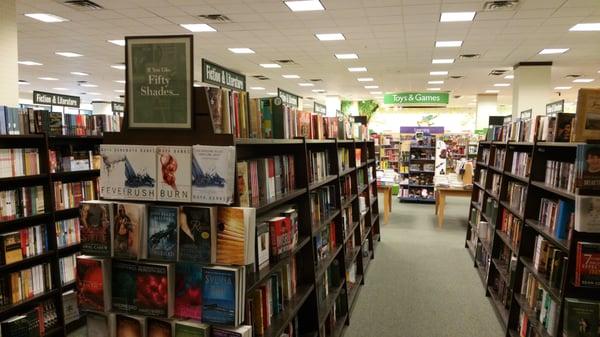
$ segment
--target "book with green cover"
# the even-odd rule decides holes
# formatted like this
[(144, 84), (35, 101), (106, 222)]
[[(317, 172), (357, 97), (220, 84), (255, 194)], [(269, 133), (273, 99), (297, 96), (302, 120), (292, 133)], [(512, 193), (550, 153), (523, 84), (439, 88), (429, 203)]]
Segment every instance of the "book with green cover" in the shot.
[(182, 321), (175, 323), (175, 337), (210, 337), (210, 326), (205, 324), (192, 322), (185, 322)]
[(594, 302), (571, 298), (565, 298), (565, 309), (563, 321), (563, 337), (598, 337), (598, 332), (600, 313), (600, 302)]

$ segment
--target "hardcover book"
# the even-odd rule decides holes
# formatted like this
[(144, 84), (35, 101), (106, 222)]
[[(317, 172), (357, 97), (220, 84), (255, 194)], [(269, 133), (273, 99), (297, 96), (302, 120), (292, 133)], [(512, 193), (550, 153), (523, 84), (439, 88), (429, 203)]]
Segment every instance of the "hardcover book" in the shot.
[(269, 265), (269, 255), (270, 257), (269, 249), (270, 245), (269, 232), (269, 222), (262, 222), (256, 229), (256, 242), (257, 258), (256, 262), (259, 270), (264, 268)]
[(192, 263), (181, 262), (176, 264), (175, 285), (175, 317), (186, 319), (191, 319), (199, 321), (201, 320), (202, 299), (202, 266), (198, 264)]
[(113, 203), (101, 201), (83, 201), (80, 207), (80, 226), (81, 248), (82, 254), (86, 254), (96, 256), (110, 257), (111, 253), (111, 225), (113, 221)]
[(226, 207), (219, 207), (218, 212), (217, 251), (216, 262), (219, 264), (246, 265), (254, 263), (255, 245), (255, 234), (256, 228), (255, 224), (256, 216), (256, 208)]
[(110, 259), (97, 259), (86, 256), (78, 256), (76, 261), (77, 265), (76, 270), (77, 274), (76, 283), (79, 305), (82, 310), (107, 311), (111, 308), (110, 300), (111, 288), (110, 281), (108, 277), (108, 273), (110, 269)]
[(571, 298), (565, 298), (565, 308), (563, 320), (563, 336), (570, 337), (597, 337), (598, 335), (599, 320), (600, 314), (600, 303)]
[(145, 222), (146, 209), (145, 204), (117, 203), (114, 217), (113, 236), (113, 256), (118, 258), (133, 259), (138, 259), (140, 254), (141, 239), (142, 227)]
[(92, 312), (87, 312), (86, 316), (87, 336), (91, 337), (110, 336), (111, 332), (109, 318), (107, 315), (100, 314)]
[(144, 325), (143, 318), (140, 318), (123, 315), (117, 314), (115, 317), (116, 337), (145, 337)]
[(576, 195), (576, 200), (575, 204), (576, 208), (575, 215), (575, 224), (574, 229), (579, 232), (583, 232), (596, 233), (600, 232), (600, 197), (594, 196)]
[(100, 147), (100, 154), (102, 157), (102, 163), (99, 182), (100, 182), (100, 197), (108, 199), (147, 200), (157, 200), (156, 193), (157, 166), (156, 163), (156, 146), (126, 145), (110, 145), (102, 144)]
[(136, 298), (137, 312), (142, 315), (167, 318), (173, 316), (174, 290), (174, 269), (172, 265), (164, 264), (155, 264), (146, 263), (138, 265), (136, 281)]
[(112, 307), (114, 311), (129, 313), (137, 313), (136, 294), (137, 285), (136, 280), (138, 267), (136, 263), (126, 261), (114, 260), (112, 264)]
[(222, 102), (222, 90), (219, 88), (209, 87), (205, 88), (206, 93), (212, 122), (213, 130), (214, 134), (219, 134), (223, 133), (223, 125)]
[(231, 146), (215, 146), (195, 145), (191, 148), (193, 153), (191, 170), (192, 182), (192, 194), (191, 201), (197, 203), (225, 204), (229, 204), (233, 203), (233, 198), (235, 182), (235, 147)]
[(157, 166), (156, 171), (158, 173), (157, 200), (166, 201), (191, 202), (191, 147), (187, 146), (157, 146), (156, 150), (157, 158), (156, 162)]
[(146, 327), (147, 333), (146, 337), (173, 337), (173, 328), (171, 322), (161, 320), (152, 318), (148, 318), (146, 323)]
[(210, 326), (205, 324), (192, 322), (187, 322), (181, 321), (175, 323), (175, 337), (210, 337)]
[(582, 242), (577, 242), (575, 276), (575, 286), (599, 288), (600, 286), (600, 243)]
[(570, 140), (571, 132), (573, 128), (573, 120), (576, 114), (566, 113), (556, 113), (556, 130), (554, 134), (554, 142), (569, 142)]
[(178, 213), (179, 211), (177, 207), (161, 206), (152, 205), (148, 207), (148, 223), (146, 233), (144, 240), (145, 246), (145, 255), (148, 259), (172, 261), (176, 261), (177, 255)]
[(600, 189), (600, 144), (581, 144), (577, 146), (577, 152), (575, 164), (577, 177), (576, 180), (576, 186), (582, 189), (593, 190)]
[(212, 324), (234, 326), (238, 323), (238, 315), (237, 308), (239, 292), (238, 281), (238, 269), (223, 267), (215, 266), (217, 267), (203, 267), (203, 281), (202, 294), (203, 298), (202, 305), (202, 322)]
[(185, 206), (180, 209), (179, 225), (179, 236), (178, 255), (180, 261), (187, 261), (208, 264), (215, 262), (216, 254), (216, 217), (217, 212), (216, 207), (195, 207)]
[(237, 171), (237, 183), (239, 203), (241, 207), (250, 207), (250, 194), (248, 176), (248, 161), (241, 161), (236, 163)]

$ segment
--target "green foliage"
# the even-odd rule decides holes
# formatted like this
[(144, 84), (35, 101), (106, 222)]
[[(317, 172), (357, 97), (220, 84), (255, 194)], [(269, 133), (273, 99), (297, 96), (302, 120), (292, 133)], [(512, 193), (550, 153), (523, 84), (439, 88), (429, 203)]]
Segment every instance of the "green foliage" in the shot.
[(341, 113), (346, 116), (350, 114), (350, 109), (352, 105), (353, 102), (349, 100), (342, 100), (341, 103)]
[(364, 101), (359, 101), (358, 104), (358, 108), (359, 114), (360, 116), (364, 116), (367, 118), (367, 122), (369, 122), (372, 117), (375, 113), (379, 107), (379, 104), (374, 100), (366, 100)]

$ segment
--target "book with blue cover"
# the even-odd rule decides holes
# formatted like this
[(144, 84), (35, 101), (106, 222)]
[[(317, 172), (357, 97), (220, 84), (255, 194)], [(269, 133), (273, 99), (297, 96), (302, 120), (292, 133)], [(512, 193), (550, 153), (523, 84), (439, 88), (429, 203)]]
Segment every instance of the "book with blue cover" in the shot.
[(180, 209), (179, 225), (179, 238), (178, 251), (179, 261), (186, 261), (207, 264), (215, 263), (216, 255), (216, 225), (217, 209), (214, 207), (197, 207), (185, 206)]
[(202, 308), (202, 322), (213, 324), (229, 326), (236, 326), (241, 323), (240, 316), (240, 292), (241, 272), (243, 275), (243, 268), (233, 268), (217, 266), (213, 267), (203, 267)]
[(148, 207), (148, 211), (146, 235), (144, 237), (144, 257), (148, 259), (167, 261), (176, 261), (177, 257), (178, 214), (179, 212), (178, 207), (160, 206), (153, 205)]
[(569, 225), (571, 222), (572, 215), (574, 211), (574, 205), (572, 202), (568, 202), (564, 200), (559, 200), (558, 207), (557, 217), (555, 229), (555, 235), (560, 239), (567, 239), (569, 232)]

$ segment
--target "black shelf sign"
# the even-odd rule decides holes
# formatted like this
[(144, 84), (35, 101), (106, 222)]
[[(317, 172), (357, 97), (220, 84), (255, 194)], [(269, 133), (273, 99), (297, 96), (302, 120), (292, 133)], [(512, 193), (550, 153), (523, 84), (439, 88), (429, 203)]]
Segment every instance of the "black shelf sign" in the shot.
[(216, 85), (220, 87), (225, 87), (234, 90), (246, 91), (246, 79), (245, 75), (240, 74), (219, 65), (211, 62), (205, 59), (202, 59), (202, 82), (211, 84)]
[(325, 115), (326, 115), (326, 106), (322, 104), (315, 102), (314, 103), (314, 112), (318, 114)]
[(60, 106), (74, 108), (80, 108), (80, 97), (74, 96), (51, 93), (38, 91), (33, 91), (33, 103), (35, 104), (56, 106)]
[(532, 115), (532, 109), (528, 109), (521, 112), (520, 115), (521, 120), (531, 119)]
[(119, 113), (123, 113), (124, 111), (125, 106), (124, 103), (120, 102), (111, 101), (111, 108), (112, 112)]
[(284, 104), (290, 105), (290, 106), (294, 107), (298, 107), (299, 105), (299, 100), (301, 97), (286, 91), (279, 88), (278, 89), (278, 97), (280, 97)]
[(561, 100), (547, 104), (546, 105), (546, 115), (549, 116), (554, 116), (558, 113), (563, 113), (564, 111), (564, 100)]

